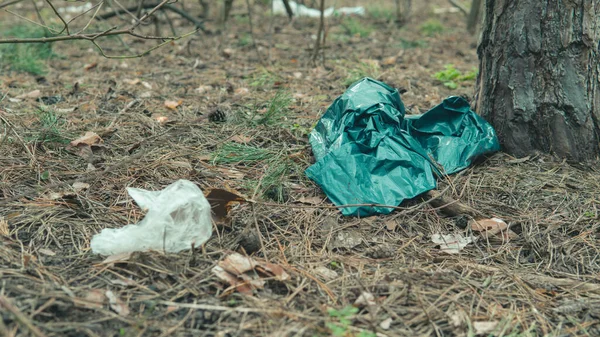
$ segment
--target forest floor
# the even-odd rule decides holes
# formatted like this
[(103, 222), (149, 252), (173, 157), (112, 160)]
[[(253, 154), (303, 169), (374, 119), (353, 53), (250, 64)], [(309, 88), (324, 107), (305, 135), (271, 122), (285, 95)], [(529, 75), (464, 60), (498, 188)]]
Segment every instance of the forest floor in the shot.
[[(596, 166), (537, 156), (517, 159), (500, 152), (459, 173), (439, 180), (438, 191), (490, 218), (500, 218), (510, 225), (510, 237), (472, 233), (478, 239), (452, 255), (430, 240), (433, 234), (469, 234), (469, 215), (451, 216), (421, 197), (407, 202), (391, 214), (365, 218), (343, 217), (303, 171), (314, 162), (307, 135), (329, 105), (354, 81), (368, 75), (399, 89), (408, 114), (423, 113), (451, 94), (473, 99), (477, 66), (476, 38), (466, 33), (464, 17), (443, 0), (415, 3), (410, 19), (400, 27), (394, 21), (393, 0), (378, 6), (365, 1), (367, 16), (329, 18), (326, 48), (314, 67), (310, 61), (318, 24), (317, 19), (272, 17), (266, 7), (256, 4), (250, 18), (244, 1), (236, 2), (227, 28), (220, 31), (218, 23), (208, 20), (204, 32), (170, 43), (142, 58), (110, 59), (101, 57), (90, 42), (80, 41), (48, 45), (0, 47), (0, 336), (583, 336), (600, 335), (599, 171)], [(127, 186), (157, 191), (179, 179), (191, 180), (203, 190), (224, 189), (245, 195), (253, 201), (232, 205), (228, 217), (215, 223), (212, 237), (203, 247), (174, 254), (155, 251), (110, 257), (108, 261), (90, 250), (90, 239), (104, 228), (116, 228), (142, 220), (144, 213), (127, 194)], [(250, 279), (257, 289), (227, 284), (212, 271), (234, 252), (248, 255), (260, 265)], [(100, 41), (108, 55), (123, 55), (142, 52), (155, 42), (113, 37)], [(17, 34), (24, 21), (4, 11), (0, 15), (1, 32)], [(102, 143), (75, 147), (68, 144), (90, 131), (102, 137)], [(188, 22), (169, 13), (178, 35), (194, 29)], [(441, 81), (434, 74), (460, 72), (461, 79)], [(200, 14), (197, 2), (187, 2), (188, 13)], [(25, 7), (15, 10), (30, 19), (37, 17)], [(168, 22), (162, 17), (158, 27), (170, 34)], [(154, 24), (141, 29), (153, 35)], [(340, 1), (336, 4), (357, 5), (357, 1)], [(111, 18), (110, 24), (122, 24), (121, 18)]]

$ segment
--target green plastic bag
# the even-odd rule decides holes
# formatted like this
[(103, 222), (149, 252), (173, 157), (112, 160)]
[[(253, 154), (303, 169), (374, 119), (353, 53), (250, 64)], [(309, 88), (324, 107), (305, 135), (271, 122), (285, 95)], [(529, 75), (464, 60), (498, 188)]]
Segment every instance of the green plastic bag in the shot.
[(383, 83), (369, 78), (365, 78), (351, 85), (344, 94), (337, 98), (324, 114), (310, 135), (310, 143), (317, 162), (306, 170), (307, 176), (318, 184), (333, 203), (338, 206), (357, 205), (340, 208), (344, 215), (364, 216), (390, 213), (394, 208), (369, 206), (374, 204), (396, 206), (406, 199), (413, 198), (436, 187), (436, 175), (454, 173), (469, 166), (477, 156), (499, 150), (498, 140), (492, 127), (470, 109), (468, 104), (463, 98), (451, 97), (423, 115), (405, 117), (405, 109), (397, 91)]

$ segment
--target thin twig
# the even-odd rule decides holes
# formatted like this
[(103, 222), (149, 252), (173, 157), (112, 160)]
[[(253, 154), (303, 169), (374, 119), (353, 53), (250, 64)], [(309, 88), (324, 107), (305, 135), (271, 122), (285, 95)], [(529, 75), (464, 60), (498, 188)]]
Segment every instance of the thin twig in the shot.
[(0, 307), (4, 307), (6, 309), (14, 316), (17, 321), (23, 325), (34, 335), (38, 337), (45, 337), (46, 335), (42, 332), (35, 326), (33, 324), (27, 317), (4, 296), (0, 295)]
[(323, 47), (322, 44), (323, 39), (322, 37), (324, 34), (324, 0), (321, 0), (320, 5), (320, 20), (317, 37), (316, 39), (312, 57), (312, 60), (313, 64), (316, 63), (319, 51)]

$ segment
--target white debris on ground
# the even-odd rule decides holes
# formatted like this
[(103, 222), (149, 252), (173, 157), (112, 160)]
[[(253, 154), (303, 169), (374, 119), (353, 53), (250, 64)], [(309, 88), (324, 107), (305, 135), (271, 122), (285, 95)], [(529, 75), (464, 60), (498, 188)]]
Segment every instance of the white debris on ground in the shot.
[[(364, 7), (361, 6), (357, 7), (343, 7), (336, 9), (333, 7), (326, 8), (324, 12), (324, 17), (328, 17), (334, 15), (356, 15), (361, 16), (365, 15), (365, 11)], [(295, 16), (300, 17), (308, 17), (317, 18), (321, 16), (320, 10), (304, 6), (293, 1), (289, 1), (289, 4)], [(273, 13), (277, 15), (287, 15), (286, 9), (282, 0), (274, 0), (273, 3)]]

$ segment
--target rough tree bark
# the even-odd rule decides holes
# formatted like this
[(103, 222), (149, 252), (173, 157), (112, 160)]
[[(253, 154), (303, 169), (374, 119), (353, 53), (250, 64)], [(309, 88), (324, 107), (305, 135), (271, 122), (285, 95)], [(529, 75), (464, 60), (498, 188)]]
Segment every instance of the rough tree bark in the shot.
[(519, 157), (538, 152), (549, 153), (573, 160), (597, 159), (600, 153), (600, 53), (600, 0), (486, 0), (482, 35), (478, 49), (480, 70), (477, 82), (475, 109), (495, 127), (505, 151)]

